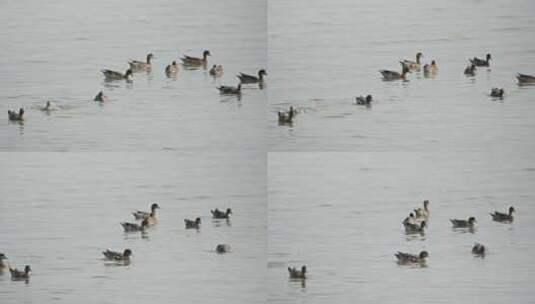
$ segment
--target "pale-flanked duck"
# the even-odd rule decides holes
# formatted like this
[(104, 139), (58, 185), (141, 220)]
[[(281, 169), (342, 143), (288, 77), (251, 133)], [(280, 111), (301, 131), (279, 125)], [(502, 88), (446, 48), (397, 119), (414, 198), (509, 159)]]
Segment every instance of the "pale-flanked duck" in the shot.
[(504, 89), (502, 88), (492, 88), (490, 94), (491, 97), (502, 98), (503, 98), (504, 94)]
[(306, 265), (301, 266), (301, 270), (299, 270), (294, 267), (288, 267), (289, 277), (292, 279), (306, 279), (307, 275), (306, 276), (307, 271), (306, 269)]
[(280, 111), (276, 114), (278, 114), (278, 120), (279, 124), (292, 124), (295, 117), (297, 113), (297, 110), (292, 107), (291, 105), (288, 111)]
[(186, 229), (198, 229), (200, 228), (201, 220), (198, 216), (195, 220), (186, 219), (184, 220)]
[(486, 250), (485, 246), (479, 243), (475, 243), (475, 244), (472, 249), (472, 253), (477, 256), (484, 256), (486, 251)]
[(416, 223), (412, 224), (407, 222), (404, 226), (407, 233), (421, 233), (425, 232), (426, 225), (427, 227), (426, 221), (422, 221), (420, 224)]
[(142, 224), (123, 222), (124, 223), (120, 223), (123, 228), (125, 232), (144, 232), (149, 226), (149, 221), (148, 219), (144, 219), (141, 223)]
[(0, 269), (8, 268), (9, 266), (8, 262), (7, 261), (7, 257), (4, 253), (0, 253)]
[(154, 57), (152, 53), (149, 53), (146, 57), (146, 62), (134, 60), (131, 60), (128, 62), (132, 71), (134, 72), (147, 71), (151, 69), (151, 62)]
[(119, 72), (106, 69), (101, 70), (105, 77), (105, 80), (108, 81), (123, 80), (132, 81), (133, 77), (133, 73), (131, 69), (125, 70), (127, 71), (123, 74)]
[(133, 212), (132, 213), (132, 214), (136, 220), (152, 219), (156, 219), (156, 210), (161, 208), (159, 206), (157, 203), (153, 203), (150, 207), (151, 212), (148, 212), (137, 210)]
[(202, 58), (193, 57), (185, 55), (181, 59), (184, 65), (189, 66), (199, 66), (206, 65), (207, 63), (207, 57), (210, 56), (211, 56), (211, 54), (209, 50), (205, 50), (204, 49)]
[(360, 105), (364, 105), (368, 106), (372, 104), (371, 103), (373, 99), (372, 94), (371, 96), (370, 94), (365, 97), (363, 96), (359, 96), (355, 98), (355, 104)]
[(94, 97), (94, 101), (102, 102), (106, 102), (108, 99), (108, 97), (104, 95), (103, 91), (101, 91)]
[(403, 80), (406, 78), (406, 74), (409, 72), (409, 68), (402, 62), (401, 61), (402, 67), (402, 73), (396, 72), (398, 71), (384, 70), (379, 70), (379, 71), (382, 75), (384, 80)]
[(508, 213), (503, 213), (496, 211), (494, 213), (490, 213), (494, 221), (503, 222), (512, 222), (514, 218), (513, 219), (513, 214), (515, 211), (514, 207), (510, 206), (512, 207), (509, 207)]
[(438, 70), (438, 65), (437, 65), (435, 60), (432, 60), (431, 64), (425, 64), (423, 67), (423, 71), (425, 75), (436, 74), (436, 73)]
[(179, 71), (179, 67), (175, 60), (171, 64), (166, 66), (165, 71), (166, 75), (169, 77), (175, 76), (178, 72)]
[(408, 60), (403, 60), (401, 61), (402, 65), (406, 66), (409, 70), (410, 71), (419, 71), (421, 67), (421, 59), (423, 56), (424, 55), (420, 52), (419, 51), (416, 55), (416, 61)]
[(240, 95), (241, 93), (241, 82), (237, 87), (229, 86), (221, 86), (216, 88), (220, 91), (220, 94), (227, 95)]
[(132, 255), (132, 251), (129, 249), (125, 249), (123, 252), (123, 253), (118, 252), (107, 249), (107, 250), (102, 252), (106, 259), (116, 261), (125, 261), (125, 262), (130, 260), (130, 256)]
[(257, 76), (252, 75), (243, 73), (238, 74), (237, 76), (239, 79), (241, 83), (245, 84), (256, 83), (260, 83), (264, 81), (264, 76), (267, 76), (267, 74), (265, 70), (264, 69), (260, 69), (258, 72)]
[(535, 76), (525, 74), (517, 73), (516, 77), (518, 80), (519, 84), (535, 84)]
[(464, 74), (468, 76), (475, 76), (476, 68), (477, 67), (473, 64), (471, 64), (467, 66), (464, 71)]
[(222, 253), (226, 253), (230, 252), (231, 248), (229, 245), (225, 244), (218, 244), (216, 247), (216, 252), (222, 254)]
[(232, 208), (227, 208), (225, 212), (221, 211), (217, 208), (215, 210), (211, 210), (211, 213), (214, 219), (228, 219), (231, 213), (232, 215), (233, 213), (231, 209)]
[(209, 70), (209, 74), (214, 77), (221, 77), (224, 73), (222, 65), (213, 65), (211, 69)]
[(450, 221), (452, 224), (454, 228), (473, 228), (476, 222), (476, 221), (475, 217), (470, 217), (466, 220), (458, 219), (450, 219)]
[(20, 108), (18, 112), (10, 110), (8, 110), (8, 119), (11, 121), (23, 121), (24, 119), (24, 114), (25, 112), (23, 108)]
[(417, 223), (416, 219), (414, 215), (415, 214), (411, 212), (408, 217), (405, 218), (402, 223), (403, 223), (403, 225), (411, 224), (415, 224)]
[(473, 59), (469, 59), (470, 63), (476, 66), (487, 67), (491, 66), (490, 65), (491, 55), (489, 52), (487, 55), (486, 53), (486, 58), (485, 60), (475, 57)]
[(16, 269), (9, 268), (11, 274), (11, 278), (16, 280), (23, 279), (29, 279), (31, 271), (32, 271), (30, 266), (28, 265), (26, 265), (24, 269), (25, 270), (19, 270), (15, 268)]
[(422, 264), (426, 262), (426, 259), (429, 255), (427, 251), (421, 251), (418, 255), (407, 253), (401, 252), (397, 252), (395, 255), (398, 260), (399, 265), (400, 264)]
[(424, 200), (423, 203), (424, 208), (420, 208), (414, 209), (416, 218), (419, 219), (426, 219), (428, 218), (430, 213), (429, 210), (429, 200)]

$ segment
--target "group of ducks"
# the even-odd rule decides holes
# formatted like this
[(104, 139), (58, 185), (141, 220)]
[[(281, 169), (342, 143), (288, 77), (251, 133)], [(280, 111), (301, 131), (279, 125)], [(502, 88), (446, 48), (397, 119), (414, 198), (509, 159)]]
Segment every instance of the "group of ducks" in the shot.
[[(145, 233), (148, 228), (157, 224), (156, 210), (161, 208), (157, 203), (151, 204), (149, 212), (137, 210), (132, 213), (133, 217), (138, 221), (134, 223), (130, 222), (124, 222), (120, 223), (126, 233), (137, 232)], [(4, 253), (0, 253), (0, 273), (6, 268), (10, 269), (11, 276), (13, 280), (29, 280), (31, 271), (31, 267), (28, 265), (25, 266), (24, 270), (20, 270), (11, 268)], [(106, 261), (107, 260), (124, 265), (128, 265), (133, 254), (132, 250), (127, 248), (121, 252), (108, 249), (102, 252)], [(211, 210), (212, 218), (219, 220), (223, 219), (228, 221), (232, 212), (231, 208), (228, 208), (224, 211), (217, 209)], [(189, 219), (184, 219), (185, 227), (187, 229), (200, 229), (201, 220), (198, 216), (195, 220)], [(215, 249), (216, 252), (220, 254), (226, 253), (231, 251), (230, 245), (226, 244), (218, 244)]]
[[(133, 82), (134, 73), (139, 72), (145, 72), (150, 73), (152, 70), (152, 61), (155, 55), (148, 53), (145, 61), (133, 60), (128, 61), (129, 67), (124, 73), (117, 71), (106, 69), (101, 70), (106, 82), (120, 81)], [(235, 76), (240, 80), (237, 86), (222, 85), (217, 88), (222, 95), (236, 95), (241, 97), (242, 84), (258, 84), (262, 89), (264, 82), (264, 77), (268, 75), (264, 69), (260, 69), (256, 75), (241, 73)], [(208, 58), (211, 54), (209, 50), (204, 50), (201, 57), (194, 57), (186, 55), (180, 58), (185, 69), (197, 69), (201, 67), (207, 68)], [(167, 77), (175, 77), (180, 70), (178, 62), (174, 61), (165, 67), (165, 73)], [(8, 110), (8, 117), (9, 121), (24, 121), (24, 109), (20, 108), (19, 112)], [(214, 77), (221, 77), (224, 73), (223, 66), (214, 64), (208, 73)], [(108, 99), (101, 90), (93, 99), (93, 101), (106, 102)], [(47, 101), (45, 106), (41, 107), (41, 111), (51, 111), (53, 108), (51, 102)]]

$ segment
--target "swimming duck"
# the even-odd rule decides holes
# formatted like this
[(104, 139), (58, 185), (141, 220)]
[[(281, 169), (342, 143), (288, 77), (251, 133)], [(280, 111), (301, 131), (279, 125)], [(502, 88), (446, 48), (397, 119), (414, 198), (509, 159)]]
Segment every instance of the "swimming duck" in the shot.
[(24, 271), (19, 270), (15, 268), (16, 269), (9, 268), (11, 275), (12, 279), (29, 279), (31, 271), (31, 267), (28, 265), (26, 265), (24, 269)]
[(178, 63), (177, 65), (176, 61), (173, 61), (171, 64), (166, 66), (165, 71), (166, 75), (169, 77), (173, 76), (177, 74), (179, 70)]
[(4, 253), (0, 253), (0, 269), (6, 268), (8, 267), (7, 258), (5, 254)]
[(450, 221), (453, 225), (454, 228), (473, 228), (476, 221), (475, 217), (469, 217), (468, 220), (454, 219), (450, 219)]
[(517, 73), (516, 77), (518, 80), (520, 84), (524, 84), (535, 83), (535, 76), (525, 74)]
[(288, 269), (289, 275), (291, 279), (306, 279), (306, 267), (304, 264), (301, 268), (301, 270), (298, 270), (294, 267), (288, 267)]
[(225, 244), (218, 244), (216, 247), (216, 252), (221, 254), (222, 253), (226, 253), (230, 251), (231, 249), (229, 245)]
[(358, 105), (370, 105), (372, 101), (372, 95), (367, 95), (366, 97), (362, 96), (359, 96), (355, 98), (356, 101), (354, 102)]
[(475, 75), (476, 67), (474, 64), (471, 64), (465, 68), (464, 73), (465, 75), (469, 76), (473, 76)]
[(184, 220), (186, 229), (190, 229), (194, 228), (195, 229), (199, 229), (201, 223), (201, 219), (198, 217), (194, 220), (186, 219)]
[(116, 261), (129, 261), (132, 254), (132, 251), (129, 249), (125, 249), (123, 252), (123, 253), (112, 251), (108, 249), (107, 250), (102, 252), (106, 259)]
[(108, 100), (107, 96), (104, 95), (103, 91), (101, 91), (94, 97), (94, 101), (105, 102)]
[(52, 109), (51, 102), (49, 101), (47, 101), (45, 105), (45, 106), (40, 108), (41, 111), (50, 111)]
[(152, 53), (149, 53), (146, 57), (146, 62), (134, 60), (132, 60), (128, 62), (130, 66), (130, 67), (133, 72), (146, 71), (151, 69), (151, 61), (153, 58), (154, 57)]
[(297, 113), (297, 110), (294, 109), (291, 105), (289, 111), (279, 111), (278, 114), (278, 120), (279, 124), (292, 124), (293, 120)]
[(429, 201), (425, 199), (423, 203), (424, 207), (423, 209), (421, 208), (414, 209), (416, 218), (419, 219), (419, 218), (423, 218), (425, 219), (429, 217), (429, 208), (428, 210)]
[(136, 220), (151, 219), (151, 218), (154, 219), (156, 218), (156, 210), (161, 208), (159, 206), (157, 203), (153, 203), (150, 208), (152, 210), (149, 212), (141, 211), (137, 210), (132, 213), (132, 214)]
[(403, 60), (401, 61), (402, 65), (406, 66), (409, 70), (410, 71), (419, 71), (421, 66), (421, 57), (423, 57), (423, 54), (420, 52), (419, 51), (416, 55), (416, 61), (407, 60)]
[(404, 224), (402, 225), (412, 224), (416, 224), (416, 219), (414, 215), (414, 213), (410, 213), (409, 216), (404, 219), (402, 223)]
[(241, 73), (238, 75), (237, 76), (240, 80), (240, 82), (244, 84), (255, 83), (260, 83), (264, 81), (264, 76), (267, 76), (266, 70), (262, 69), (260, 70), (259, 70), (257, 76)]
[(8, 110), (8, 117), (10, 121), (23, 121), (24, 119), (24, 114), (25, 112), (23, 108), (20, 108), (18, 113), (15, 111)]
[(438, 71), (438, 67), (435, 60), (432, 60), (431, 64), (425, 64), (423, 67), (423, 71), (425, 75), (434, 74)]
[(123, 74), (119, 72), (105, 69), (101, 70), (101, 71), (104, 75), (106, 81), (123, 80), (131, 81), (133, 78), (133, 73), (131, 69), (126, 70), (125, 74)]
[(221, 77), (223, 74), (223, 69), (222, 65), (213, 65), (211, 69), (209, 70), (209, 74), (214, 77)]
[(511, 206), (508, 211), (508, 214), (495, 211), (494, 213), (490, 213), (494, 221), (505, 222), (512, 222), (513, 220), (513, 212), (515, 212), (515, 211), (514, 207)]
[(410, 223), (408, 222), (403, 224), (407, 233), (421, 233), (425, 232), (426, 224), (427, 226), (426, 221), (422, 221), (419, 225), (416, 223)]
[(399, 251), (394, 255), (398, 258), (398, 263), (403, 264), (410, 264), (425, 263), (428, 256), (428, 252), (426, 251), (421, 251), (418, 256), (413, 254), (400, 252)]
[(475, 57), (473, 59), (469, 59), (470, 63), (476, 66), (487, 67), (489, 67), (490, 66), (491, 54), (487, 54), (486, 56), (486, 60), (485, 60)]
[(125, 232), (144, 232), (145, 230), (149, 225), (149, 221), (148, 219), (144, 219), (141, 223), (142, 224), (123, 222), (124, 223), (120, 223), (124, 229)]
[(475, 244), (472, 249), (472, 253), (475, 255), (482, 256), (486, 255), (485, 254), (486, 249), (485, 246), (479, 243), (475, 243)]
[(220, 94), (229, 95), (240, 95), (241, 93), (241, 82), (237, 87), (227, 86), (221, 86), (217, 88), (220, 92)]
[(213, 216), (214, 219), (228, 219), (231, 213), (232, 214), (233, 214), (231, 208), (227, 208), (225, 213), (216, 208), (215, 210), (211, 210), (211, 212)]
[(197, 66), (206, 65), (207, 61), (207, 56), (211, 56), (211, 55), (209, 50), (204, 50), (202, 58), (193, 57), (185, 55), (181, 59), (184, 65), (189, 66)]
[(499, 98), (503, 98), (504, 93), (504, 89), (496, 88), (492, 88), (491, 91), (490, 96), (493, 97)]
[(409, 71), (409, 69), (402, 61), (402, 73), (396, 72), (398, 71), (384, 70), (379, 70), (379, 71), (382, 75), (384, 80), (396, 80), (405, 79), (406, 75)]

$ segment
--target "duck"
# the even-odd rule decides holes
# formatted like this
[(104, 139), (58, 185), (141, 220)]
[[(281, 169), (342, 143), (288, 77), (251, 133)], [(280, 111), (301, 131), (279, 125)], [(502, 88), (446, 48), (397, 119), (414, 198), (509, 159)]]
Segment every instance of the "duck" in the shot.
[(398, 71), (384, 70), (379, 70), (379, 71), (382, 75), (384, 80), (398, 80), (403, 79), (403, 81), (406, 77), (406, 74), (410, 71), (408, 67), (402, 62), (402, 73), (396, 72)]
[(467, 66), (464, 71), (464, 74), (468, 76), (474, 76), (475, 74), (476, 69), (476, 65), (472, 64), (471, 64)]
[(40, 108), (41, 111), (46, 111), (44, 112), (50, 111), (52, 110), (52, 106), (50, 101), (47, 101), (45, 105), (45, 106)]
[(130, 66), (130, 68), (133, 72), (146, 71), (150, 70), (151, 68), (151, 61), (153, 58), (154, 57), (152, 53), (148, 53), (146, 57), (146, 62), (134, 60), (131, 60), (128, 62)]
[(125, 222), (120, 223), (123, 228), (125, 232), (144, 232), (149, 225), (149, 223), (148, 219), (144, 219), (141, 223), (141, 224)]
[(257, 76), (252, 75), (243, 73), (238, 74), (237, 76), (239, 79), (241, 83), (245, 84), (256, 83), (260, 83), (264, 81), (264, 76), (267, 76), (267, 74), (265, 70), (264, 69), (260, 69), (258, 72)]
[(0, 270), (5, 268), (9, 267), (8, 263), (7, 262), (7, 257), (4, 253), (0, 253)]
[(229, 219), (230, 214), (233, 214), (231, 208), (227, 208), (225, 212), (220, 211), (217, 207), (215, 210), (211, 210), (211, 212), (213, 216), (214, 219)]
[(404, 224), (402, 225), (412, 224), (416, 224), (416, 219), (414, 215), (415, 214), (411, 212), (408, 217), (405, 218), (402, 223)]
[(429, 255), (427, 251), (422, 251), (417, 255), (408, 253), (400, 252), (398, 251), (395, 255), (398, 260), (398, 263), (403, 264), (418, 264), (425, 263), (426, 259)]
[(101, 91), (94, 97), (94, 101), (102, 102), (106, 102), (108, 99), (108, 97), (104, 95), (103, 91)]
[(199, 229), (201, 223), (201, 219), (198, 217), (194, 220), (186, 219), (184, 220), (186, 229), (190, 229), (194, 228), (195, 229)]
[(429, 211), (428, 207), (429, 203), (429, 200), (424, 200), (423, 203), (424, 208), (423, 209), (421, 208), (414, 209), (416, 218), (419, 219), (424, 218), (422, 219), (427, 219), (429, 216)]
[(193, 57), (185, 55), (181, 59), (184, 65), (189, 66), (197, 66), (206, 65), (208, 56), (211, 56), (211, 54), (209, 50), (205, 50), (204, 49), (202, 58)]
[(216, 252), (222, 254), (222, 253), (226, 253), (230, 251), (231, 249), (231, 247), (229, 245), (225, 244), (218, 244), (216, 247)]
[(123, 252), (123, 253), (112, 251), (108, 249), (107, 250), (102, 252), (106, 259), (116, 261), (129, 261), (132, 254), (132, 251), (129, 249), (125, 249)]
[(492, 88), (491, 91), (490, 96), (493, 97), (499, 98), (503, 98), (504, 94), (504, 89), (502, 88)]
[(520, 84), (527, 84), (534, 83), (535, 85), (535, 76), (525, 74), (517, 73), (516, 77), (518, 80)]
[(423, 71), (425, 75), (434, 74), (438, 71), (438, 67), (435, 60), (432, 60), (431, 64), (425, 64), (423, 67)]
[(458, 219), (450, 219), (450, 221), (453, 225), (454, 228), (473, 228), (476, 221), (475, 217), (470, 217), (466, 220)]
[(279, 124), (292, 124), (293, 122), (293, 120), (297, 113), (297, 110), (294, 109), (293, 106), (290, 106), (290, 109), (287, 111), (279, 111), (278, 114), (278, 118)]
[(30, 266), (28, 265), (26, 265), (23, 271), (21, 270), (9, 268), (11, 274), (11, 278), (16, 280), (17, 279), (29, 279), (31, 271), (32, 271)]
[(229, 86), (221, 86), (216, 88), (220, 91), (220, 94), (229, 95), (240, 95), (241, 93), (241, 82), (237, 87)]
[(132, 69), (129, 69), (123, 74), (119, 72), (106, 69), (101, 70), (105, 77), (105, 80), (108, 81), (123, 80), (132, 81), (133, 77), (133, 74)]
[(18, 114), (16, 111), (8, 110), (8, 117), (10, 121), (23, 121), (24, 119), (24, 114), (25, 112), (23, 108), (20, 108), (18, 112)]
[(294, 267), (288, 267), (289, 277), (292, 279), (306, 279), (307, 274), (306, 276), (307, 271), (306, 269), (306, 265), (301, 266), (301, 270), (299, 270)]
[(425, 232), (426, 225), (427, 227), (426, 221), (422, 221), (420, 224), (414, 223), (408, 223), (410, 222), (404, 223), (404, 226), (407, 233), (421, 233)]
[(223, 69), (222, 65), (213, 65), (211, 69), (209, 70), (209, 74), (214, 77), (221, 77), (223, 74)]
[(173, 76), (177, 74), (179, 70), (178, 63), (177, 65), (176, 61), (173, 61), (171, 64), (166, 66), (165, 71), (166, 75), (169, 77)]
[(472, 249), (472, 254), (479, 256), (484, 256), (486, 251), (486, 250), (485, 246), (479, 243), (475, 243), (475, 244)]
[(510, 207), (509, 208), (508, 213), (503, 213), (496, 211), (493, 212), (495, 213), (490, 213), (494, 221), (503, 222), (512, 222), (514, 218), (513, 219), (513, 214), (515, 211), (514, 207), (512, 206)]
[(372, 95), (367, 95), (366, 97), (362, 96), (359, 96), (355, 98), (355, 104), (360, 105), (365, 105), (369, 106), (371, 103), (373, 99)]
[(475, 57), (473, 59), (469, 59), (470, 63), (474, 65), (480, 67), (478, 66), (484, 67), (488, 67), (490, 66), (491, 54), (489, 53), (487, 54), (486, 55), (486, 60), (485, 60)]
[(161, 208), (159, 206), (157, 203), (153, 203), (150, 207), (150, 212), (141, 211), (137, 210), (133, 212), (132, 213), (132, 214), (136, 220), (140, 220), (149, 219), (149, 221), (157, 219), (156, 218), (156, 210)]
[(421, 57), (423, 57), (423, 54), (420, 52), (419, 51), (416, 55), (416, 61), (407, 60), (403, 60), (400, 62), (410, 70), (408, 71), (419, 71), (421, 66)]

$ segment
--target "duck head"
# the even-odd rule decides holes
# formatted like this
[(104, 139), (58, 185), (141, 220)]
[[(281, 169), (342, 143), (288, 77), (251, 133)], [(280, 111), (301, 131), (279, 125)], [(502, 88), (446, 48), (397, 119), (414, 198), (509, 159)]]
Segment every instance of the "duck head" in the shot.
[(421, 58), (422, 56), (423, 58), (423, 54), (420, 52), (419, 51), (416, 55), (416, 60), (419, 65)]
[(371, 96), (370, 94), (366, 96), (366, 102), (369, 103), (371, 102), (373, 98), (372, 95)]
[(24, 271), (26, 274), (30, 273), (32, 271), (30, 266), (28, 265), (26, 265)]
[(151, 211), (155, 211), (156, 209), (160, 209), (159, 205), (157, 203), (153, 203), (151, 206)]
[(304, 265), (301, 267), (301, 271), (303, 275), (304, 274), (306, 273), (306, 265)]
[(208, 57), (206, 56), (211, 56), (211, 54), (209, 50), (204, 50), (203, 54), (203, 58), (205, 59)]
[(125, 73), (125, 77), (126, 79), (131, 80), (133, 75), (133, 73), (131, 69), (128, 69)]
[(132, 255), (132, 251), (129, 249), (125, 249), (123, 253), (124, 256), (126, 257), (130, 257)]
[(23, 108), (20, 108), (19, 111), (19, 116), (22, 117), (24, 113), (25, 112)]
[(475, 217), (471, 217), (468, 219), (468, 223), (472, 224), (476, 222), (476, 221)]
[(195, 221), (195, 222), (197, 225), (201, 223), (201, 220), (198, 216)]
[(420, 260), (421, 259), (424, 259), (428, 257), (429, 256), (427, 251), (421, 251), (419, 255)]
[(147, 63), (150, 64), (152, 59), (154, 58), (154, 55), (151, 53), (149, 53), (146, 58)]
[(423, 205), (424, 203), (424, 209), (427, 211), (428, 210), (429, 200), (424, 200)]
[(173, 61), (172, 64), (174, 66), (178, 65), (177, 64), (176, 61)]
[(437, 61), (433, 60), (432, 59), (431, 66), (436, 66), (436, 62)]
[(0, 261), (7, 259), (6, 255), (4, 253), (0, 253)]
[(259, 77), (263, 76), (267, 76), (268, 75), (266, 71), (263, 69), (259, 70), (258, 73)]
[(490, 53), (489, 53), (487, 54), (486, 55), (486, 60), (487, 62), (491, 60), (492, 58)]
[(226, 213), (227, 215), (232, 214), (233, 214), (231, 208), (227, 208)]
[(512, 205), (509, 209), (509, 215), (510, 215), (514, 214), (512, 213), (515, 212), (514, 206), (513, 208)]

